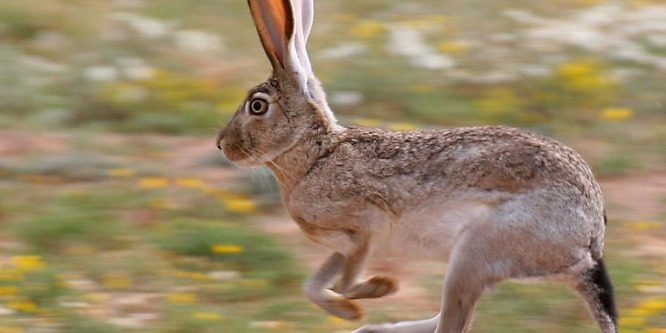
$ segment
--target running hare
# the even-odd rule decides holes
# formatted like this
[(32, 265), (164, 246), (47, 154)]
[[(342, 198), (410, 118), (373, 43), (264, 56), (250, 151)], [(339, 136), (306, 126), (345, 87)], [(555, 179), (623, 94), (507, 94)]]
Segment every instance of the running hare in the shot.
[(362, 312), (353, 299), (382, 297), (397, 290), (397, 283), (390, 278), (376, 276), (364, 281), (358, 279), (370, 254), (423, 258), (449, 262), (444, 285), (441, 313), (429, 320), (364, 326), (355, 332), (459, 333), (469, 329), (475, 303), (483, 291), (505, 279), (556, 278), (569, 284), (585, 298), (593, 315), (604, 333), (618, 332), (612, 286), (602, 259), (605, 225), (602, 195), (589, 167), (575, 151), (551, 139), (517, 129), (502, 127), (482, 127), (394, 132), (371, 128), (339, 126), (328, 105), (324, 92), (312, 71), (305, 46), (313, 20), (313, 0), (249, 0), (250, 9), (264, 49), (273, 67), (272, 77), (248, 92), (246, 99), (217, 138), (218, 146), (231, 161), (244, 166), (267, 165), (277, 178), (286, 209), (308, 238), (335, 251), (319, 270), (305, 282), (303, 289), (309, 300), (334, 315), (351, 320), (362, 318)]

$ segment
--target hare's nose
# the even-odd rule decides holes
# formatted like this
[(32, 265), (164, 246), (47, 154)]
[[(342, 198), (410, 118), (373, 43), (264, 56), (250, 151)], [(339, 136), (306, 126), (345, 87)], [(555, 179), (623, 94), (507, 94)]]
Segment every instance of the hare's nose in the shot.
[(216, 145), (218, 149), (218, 150), (222, 150), (222, 142), (227, 131), (227, 127), (225, 126), (218, 134), (217, 138), (216, 139)]

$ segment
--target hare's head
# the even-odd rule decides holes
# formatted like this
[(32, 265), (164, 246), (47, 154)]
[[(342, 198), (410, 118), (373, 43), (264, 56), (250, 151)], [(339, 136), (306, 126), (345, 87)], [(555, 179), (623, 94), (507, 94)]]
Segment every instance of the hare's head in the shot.
[(244, 165), (259, 165), (272, 160), (299, 143), (306, 136), (316, 132), (327, 132), (335, 130), (338, 126), (326, 102), (325, 95), (312, 71), (305, 46), (312, 25), (313, 13), (313, 0), (248, 0), (253, 18), (264, 49), (273, 67), (272, 76), (265, 82), (250, 90), (246, 98), (227, 125), (220, 132), (217, 139), (218, 146), (231, 161)]

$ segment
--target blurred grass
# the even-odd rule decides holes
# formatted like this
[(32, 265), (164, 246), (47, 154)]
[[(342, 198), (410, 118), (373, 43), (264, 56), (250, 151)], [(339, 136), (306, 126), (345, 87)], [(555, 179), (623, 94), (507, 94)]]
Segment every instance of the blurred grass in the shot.
[[(162, 199), (163, 193), (142, 186), (129, 180), (109, 180), (102, 183), (89, 183), (83, 186), (61, 184), (57, 186), (26, 180), (16, 185), (21, 192), (18, 196), (5, 187), (0, 187), (1, 202), (11, 208), (4, 211), (0, 241), (20, 241), (21, 246), (8, 252), (11, 260), (3, 263), (0, 275), (0, 307), (6, 306), (17, 314), (0, 317), (0, 326), (8, 323), (19, 328), (26, 319), (38, 328), (56, 324), (65, 332), (98, 332), (132, 331), (130, 317), (128, 327), (121, 330), (108, 322), (114, 319), (87, 315), (88, 311), (109, 311), (122, 319), (121, 309), (110, 310), (117, 298), (154, 294), (160, 300), (160, 319), (148, 329), (152, 332), (221, 332), (236, 332), (254, 320), (255, 312), (260, 311), (263, 318), (280, 320), (273, 311), (253, 310), (244, 306), (260, 301), (270, 307), (278, 307), (283, 297), (299, 294), (302, 271), (284, 247), (271, 238), (247, 226), (243, 218), (231, 212), (225, 212), (213, 193), (208, 195), (216, 205), (196, 197), (199, 191), (212, 192), (191, 187), (194, 181), (180, 181), (181, 186), (167, 191), (174, 198), (186, 199), (170, 205)], [(150, 305), (136, 300), (123, 305), (154, 310)], [(295, 303), (314, 313), (304, 299), (299, 298)], [(38, 324), (41, 317), (49, 318), (49, 324)], [(238, 308), (244, 308), (248, 312), (235, 313)], [(212, 222), (201, 218), (217, 218)]]

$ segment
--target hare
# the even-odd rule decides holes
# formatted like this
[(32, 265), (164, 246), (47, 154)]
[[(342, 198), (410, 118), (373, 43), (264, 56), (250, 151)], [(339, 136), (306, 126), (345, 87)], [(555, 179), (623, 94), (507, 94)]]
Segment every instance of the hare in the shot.
[(350, 320), (360, 319), (364, 314), (354, 299), (381, 297), (396, 292), (398, 283), (391, 278), (380, 276), (359, 280), (369, 255), (400, 255), (406, 258), (422, 258), (448, 262), (440, 313), (432, 319), (370, 325), (359, 328), (355, 333), (459, 333), (469, 329), (475, 303), (483, 291), (505, 279), (554, 278), (568, 284), (582, 295), (603, 333), (617, 332), (617, 318), (612, 285), (603, 261), (605, 218), (601, 191), (589, 167), (575, 151), (551, 139), (518, 129), (503, 127), (478, 127), (397, 132), (363, 127), (344, 127), (338, 124), (327, 103), (325, 94), (312, 70), (305, 46), (313, 21), (313, 0), (249, 0), (249, 7), (264, 49), (273, 67), (272, 76), (265, 82), (252, 89), (231, 120), (219, 133), (216, 143), (230, 161), (242, 166), (267, 165), (278, 181), (286, 210), (309, 239), (330, 248), (333, 252), (320, 269), (304, 283), (303, 290), (309, 300), (335, 316)]

